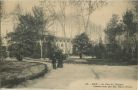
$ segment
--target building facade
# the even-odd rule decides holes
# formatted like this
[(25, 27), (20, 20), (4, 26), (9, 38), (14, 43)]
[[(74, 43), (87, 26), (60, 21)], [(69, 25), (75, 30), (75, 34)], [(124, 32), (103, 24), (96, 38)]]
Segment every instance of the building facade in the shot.
[(66, 38), (56, 37), (55, 42), (57, 47), (58, 47), (62, 50), (64, 54), (72, 54), (73, 52), (72, 48), (73, 50), (72, 39)]

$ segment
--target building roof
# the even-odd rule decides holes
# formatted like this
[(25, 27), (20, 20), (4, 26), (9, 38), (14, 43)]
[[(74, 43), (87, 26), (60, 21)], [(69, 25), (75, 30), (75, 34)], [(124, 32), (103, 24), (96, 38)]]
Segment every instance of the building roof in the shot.
[(64, 41), (72, 41), (72, 39), (70, 38), (58, 37), (56, 37), (55, 40)]

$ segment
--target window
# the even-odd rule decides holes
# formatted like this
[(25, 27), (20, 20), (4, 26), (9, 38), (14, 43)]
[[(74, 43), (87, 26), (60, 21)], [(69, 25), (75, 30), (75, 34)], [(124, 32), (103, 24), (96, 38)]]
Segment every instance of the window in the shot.
[(61, 43), (61, 47), (63, 47), (63, 43)]

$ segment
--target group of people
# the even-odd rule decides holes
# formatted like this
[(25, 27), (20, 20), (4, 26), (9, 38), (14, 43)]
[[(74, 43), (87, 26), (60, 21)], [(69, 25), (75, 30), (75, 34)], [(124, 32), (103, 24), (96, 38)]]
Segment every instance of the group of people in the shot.
[(52, 62), (53, 69), (59, 68), (63, 68), (63, 60), (59, 59), (53, 59)]
[(62, 53), (57, 51), (58, 52), (54, 52), (52, 55), (52, 59), (51, 57), (53, 69), (59, 68), (63, 68), (63, 64), (64, 56)]

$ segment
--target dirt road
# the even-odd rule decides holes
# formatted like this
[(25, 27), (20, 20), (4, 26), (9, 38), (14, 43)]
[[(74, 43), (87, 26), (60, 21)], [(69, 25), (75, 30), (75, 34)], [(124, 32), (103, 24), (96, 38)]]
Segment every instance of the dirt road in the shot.
[[(136, 81), (137, 76), (136, 74), (137, 70), (137, 66), (109, 66), (103, 65), (105, 66), (99, 65), (94, 65), (76, 64), (64, 64), (64, 68), (56, 69), (57, 70), (52, 70), (47, 74), (43, 77), (35, 80), (31, 80), (21, 85), (17, 86), (17, 88), (41, 88), (48, 89), (46, 88), (55, 89), (63, 89), (76, 87), (80, 87), (86, 84), (91, 84), (91, 82), (97, 81), (101, 80), (99, 81), (105, 80), (103, 81), (109, 80), (114, 82), (118, 80), (121, 81), (126, 82), (126, 80)], [(125, 90), (127, 90), (126, 88)], [(90, 88), (90, 85), (89, 86)]]

